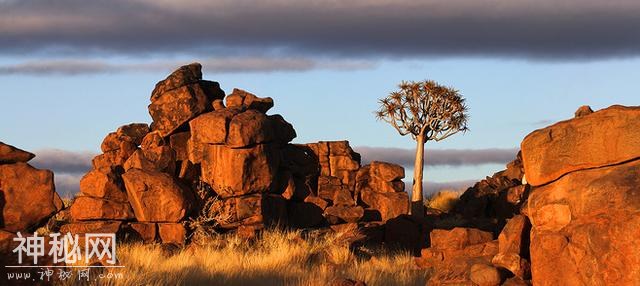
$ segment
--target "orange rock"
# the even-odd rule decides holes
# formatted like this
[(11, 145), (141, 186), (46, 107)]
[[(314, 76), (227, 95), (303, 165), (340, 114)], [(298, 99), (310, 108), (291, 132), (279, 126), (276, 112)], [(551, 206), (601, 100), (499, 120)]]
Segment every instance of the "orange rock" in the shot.
[(522, 260), (529, 259), (529, 234), (531, 226), (527, 218), (522, 215), (518, 215), (509, 220), (498, 237), (499, 247), (499, 253), (492, 259), (492, 263), (508, 270), (515, 275), (522, 278), (530, 278), (530, 270), (527, 265), (528, 263)]
[(457, 227), (451, 230), (435, 229), (430, 233), (431, 248), (447, 250), (460, 250), (472, 245), (481, 244), (493, 240), (493, 236), (490, 232), (482, 231), (478, 229), (470, 228)]
[(497, 286), (501, 284), (502, 279), (500, 273), (497, 268), (493, 267), (493, 266), (481, 263), (478, 263), (471, 266), (470, 271), (470, 280), (479, 286)]
[(528, 183), (534, 186), (539, 186), (553, 181), (570, 172), (616, 164), (640, 157), (640, 132), (634, 132), (640, 129), (640, 107), (612, 106), (589, 115), (560, 122), (546, 128), (534, 131), (525, 138), (521, 145), (525, 172)]
[(180, 246), (185, 245), (186, 239), (186, 230), (183, 224), (179, 223), (158, 223), (158, 230), (159, 236), (162, 242), (166, 244), (174, 244)]
[(247, 107), (245, 108), (256, 110), (262, 113), (266, 113), (269, 109), (273, 107), (273, 101), (270, 97), (264, 98), (260, 98), (249, 92), (237, 88), (232, 91), (226, 99), (226, 106), (229, 107)]
[[(640, 277), (628, 269), (640, 269), (640, 250), (637, 246), (637, 239), (640, 235), (640, 202), (636, 196), (640, 180), (640, 160), (634, 160), (623, 164), (573, 172), (566, 175), (550, 184), (533, 188), (530, 194), (526, 208), (532, 225), (530, 250), (531, 260), (532, 281), (534, 285), (562, 285), (573, 284), (596, 285), (633, 285), (640, 284)], [(597, 117), (597, 112), (583, 118)]]
[(404, 214), (408, 214), (409, 210), (409, 199), (408, 194), (404, 192), (390, 193), (382, 193), (364, 190), (360, 194), (362, 202), (371, 208), (377, 210), (380, 214), (382, 221), (386, 221)]
[(233, 148), (241, 148), (257, 144), (271, 142), (274, 138), (274, 134), (272, 125), (267, 116), (260, 112), (255, 110), (248, 110), (246, 111), (234, 116), (229, 123), (228, 132), (226, 140), (226, 146)]
[(75, 222), (67, 224), (61, 226), (59, 231), (63, 236), (67, 233), (75, 234), (100, 233), (118, 233), (122, 222), (118, 221), (89, 221), (85, 222)]
[(127, 195), (123, 187), (121, 179), (117, 173), (112, 169), (104, 169), (100, 170), (92, 170), (85, 175), (80, 181), (80, 192), (82, 195), (105, 199), (120, 202), (128, 202)]
[(19, 163), (0, 165), (0, 204), (1, 208), (0, 227), (7, 231), (13, 232), (31, 230), (43, 223), (50, 217), (57, 212), (62, 209), (63, 205), (61, 199), (55, 191), (52, 171), (46, 170), (41, 170), (34, 168), (26, 163), (19, 162)]
[(35, 155), (26, 151), (22, 150), (10, 145), (0, 142), (0, 164), (9, 164), (13, 163), (22, 162), (26, 163), (36, 156)]
[(590, 106), (586, 105), (582, 105), (584, 106), (579, 107), (574, 114), (576, 118), (585, 116), (590, 114), (594, 112), (593, 111)]
[(165, 137), (175, 133), (178, 129), (182, 127), (190, 120), (211, 109), (209, 96), (201, 83), (195, 83), (170, 90), (159, 95), (148, 107), (150, 114), (154, 121), (152, 125), (152, 129), (159, 132), (161, 136)]
[(129, 203), (122, 203), (103, 199), (84, 196), (77, 196), (70, 207), (70, 215), (74, 221), (95, 220), (129, 220), (134, 219), (134, 214)]
[(332, 199), (333, 204), (337, 206), (352, 206), (356, 205), (353, 195), (350, 191), (345, 188), (340, 189), (334, 193), (334, 195)]
[(229, 127), (229, 124), (232, 118), (242, 110), (239, 109), (222, 109), (202, 114), (190, 121), (189, 123), (192, 136), (191, 140), (193, 140), (199, 143), (216, 144), (225, 144)]
[(129, 231), (129, 235), (135, 240), (139, 240), (145, 243), (151, 243), (155, 242), (157, 237), (158, 227), (156, 223), (147, 223), (133, 222), (128, 225)]
[(241, 225), (252, 225), (256, 224), (273, 225), (281, 224), (285, 222), (287, 213), (286, 210), (286, 202), (280, 195), (262, 194), (250, 194), (241, 196), (224, 199), (212, 211), (228, 215), (229, 219), (225, 222), (221, 223), (221, 227), (226, 228), (235, 228)]
[(138, 169), (131, 169), (122, 175), (131, 205), (138, 221), (143, 222), (177, 222), (183, 219), (190, 211), (193, 199), (191, 192), (178, 183), (173, 177), (168, 174)]
[(130, 156), (124, 164), (124, 169), (127, 170), (134, 168), (150, 171), (155, 171), (164, 172), (172, 174), (175, 173), (176, 165), (176, 156), (174, 151), (168, 146), (162, 146), (149, 149), (138, 149)]
[(156, 100), (159, 96), (168, 91), (187, 85), (191, 84), (196, 83), (202, 79), (201, 64), (197, 63), (193, 63), (188, 65), (182, 66), (173, 72), (163, 80), (157, 83), (152, 93), (151, 99), (152, 101)]
[(92, 162), (93, 168), (98, 170), (103, 169), (110, 169), (118, 167), (122, 167), (127, 160), (137, 149), (137, 147), (131, 143), (127, 142), (122, 144), (120, 149), (106, 152), (97, 156), (93, 158)]
[(220, 196), (227, 197), (255, 193), (265, 192), (269, 191), (278, 169), (280, 152), (270, 145), (260, 144), (252, 148), (234, 149), (221, 145), (207, 145), (202, 163), (202, 180), (212, 186)]
[(320, 198), (327, 200), (333, 200), (335, 193), (343, 189), (344, 187), (340, 179), (336, 177), (330, 176), (320, 176), (318, 179), (318, 188), (317, 193)]
[(143, 139), (141, 144), (141, 148), (144, 149), (151, 149), (156, 147), (165, 146), (166, 144), (165, 139), (161, 136), (159, 132), (155, 131), (151, 132), (149, 132)]
[(171, 149), (175, 152), (175, 160), (180, 161), (188, 161), (188, 149), (187, 145), (190, 138), (190, 132), (182, 132), (171, 135), (169, 140)]
[(399, 165), (385, 162), (375, 161), (370, 162), (370, 167), (369, 171), (371, 176), (379, 179), (386, 182), (391, 182), (403, 179), (405, 176), (404, 168)]

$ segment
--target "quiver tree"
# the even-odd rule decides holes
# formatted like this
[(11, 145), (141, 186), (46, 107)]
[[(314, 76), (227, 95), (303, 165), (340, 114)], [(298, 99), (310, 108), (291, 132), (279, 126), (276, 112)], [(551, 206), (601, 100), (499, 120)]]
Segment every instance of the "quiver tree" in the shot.
[(376, 113), (376, 117), (392, 125), (402, 136), (409, 135), (417, 142), (411, 203), (412, 216), (424, 217), (423, 188), (424, 144), (429, 141), (441, 141), (461, 131), (467, 131), (467, 107), (464, 100), (457, 90), (440, 85), (434, 81), (428, 80), (423, 82), (402, 82), (399, 86), (399, 90), (390, 93), (388, 97), (379, 100), (380, 108)]

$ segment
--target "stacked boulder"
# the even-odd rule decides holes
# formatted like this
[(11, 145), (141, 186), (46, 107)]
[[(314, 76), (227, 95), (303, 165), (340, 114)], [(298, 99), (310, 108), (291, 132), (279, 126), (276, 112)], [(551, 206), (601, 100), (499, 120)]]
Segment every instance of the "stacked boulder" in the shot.
[[(261, 98), (244, 90), (234, 89), (227, 97), (216, 82), (202, 80), (201, 65), (196, 63), (178, 69), (157, 85), (152, 93), (149, 110), (153, 124), (135, 123), (123, 126), (105, 137), (101, 146), (103, 153), (93, 159), (93, 168), (81, 181), (80, 193), (70, 208), (72, 222), (62, 229), (73, 233), (113, 229), (127, 236), (138, 237), (147, 242), (159, 241), (165, 243), (184, 244), (191, 230), (186, 222), (199, 216), (216, 219), (217, 227), (223, 230), (238, 229), (243, 232), (275, 225), (303, 228), (374, 220), (385, 221), (408, 212), (408, 196), (403, 191), (404, 170), (401, 166), (380, 162), (362, 167), (359, 154), (354, 152), (347, 141), (322, 142), (306, 144), (290, 144), (296, 136), (295, 128), (280, 115), (267, 114), (274, 105), (272, 98)], [(366, 216), (369, 212), (378, 216)]]
[(637, 245), (640, 229), (640, 134), (640, 107), (613, 106), (593, 113), (589, 107), (581, 107), (576, 113), (576, 118), (560, 122), (529, 134), (521, 144), (523, 161), (527, 180), (532, 189), (524, 209), (532, 224), (530, 249), (532, 280), (535, 285), (640, 285), (640, 276), (636, 270), (640, 268), (640, 249)]

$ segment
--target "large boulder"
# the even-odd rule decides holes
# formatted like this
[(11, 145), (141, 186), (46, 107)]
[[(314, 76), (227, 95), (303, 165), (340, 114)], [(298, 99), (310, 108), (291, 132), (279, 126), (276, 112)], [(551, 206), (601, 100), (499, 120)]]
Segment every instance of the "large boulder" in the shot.
[(386, 221), (404, 214), (408, 214), (409, 210), (409, 198), (407, 192), (385, 193), (377, 192), (365, 190), (360, 193), (361, 199), (362, 202), (372, 209), (378, 212), (382, 221)]
[[(532, 225), (530, 250), (532, 279), (534, 285), (640, 285), (640, 276), (630, 269), (640, 269), (640, 248), (636, 247), (640, 233), (640, 197), (637, 190), (640, 185), (640, 159), (622, 164), (568, 173), (552, 183), (535, 188), (531, 191), (525, 211), (529, 217)], [(619, 150), (611, 150), (612, 157), (621, 154)], [(613, 138), (609, 141), (626, 140), (630, 137)], [(597, 112), (581, 118), (596, 116)], [(608, 117), (612, 121), (620, 121), (614, 117)], [(571, 158), (565, 158), (567, 162), (572, 162)], [(619, 142), (617, 146), (627, 145)], [(629, 131), (627, 126), (624, 131)], [(558, 147), (548, 146), (553, 149)]]
[(112, 132), (107, 135), (104, 139), (101, 145), (101, 151), (106, 152), (121, 149), (123, 144), (130, 144), (136, 147), (141, 144), (143, 139), (149, 132), (149, 128), (148, 124), (144, 123), (133, 123), (126, 125), (124, 125), (118, 128), (116, 132)]
[(190, 212), (193, 201), (193, 194), (187, 189), (177, 182), (175, 178), (167, 174), (157, 172), (138, 169), (129, 169), (122, 177), (127, 191), (128, 197), (136, 217), (139, 222), (179, 222)]
[(568, 173), (575, 171), (611, 165), (631, 160), (640, 157), (640, 107), (626, 107), (616, 105), (584, 116), (560, 122), (545, 128), (537, 130), (526, 136), (521, 145), (525, 171), (527, 182), (535, 187), (555, 180)]
[(80, 193), (85, 196), (100, 198), (120, 202), (128, 202), (127, 194), (123, 186), (122, 181), (118, 173), (113, 169), (102, 169), (100, 170), (92, 170), (83, 176), (83, 177), (80, 181)]
[(222, 228), (236, 228), (241, 225), (276, 225), (285, 222), (287, 214), (286, 204), (286, 200), (279, 195), (267, 194), (249, 194), (240, 196), (227, 198), (217, 202), (214, 205), (210, 210), (210, 216), (215, 217), (222, 218), (220, 223)]
[(101, 220), (122, 220), (122, 221), (134, 219), (134, 214), (128, 202), (120, 202), (104, 199), (85, 196), (77, 196), (74, 200), (69, 210), (71, 217), (74, 221)]
[(190, 140), (200, 143), (213, 144), (224, 144), (226, 143), (230, 120), (241, 110), (237, 109), (220, 109), (200, 115), (189, 122), (192, 136)]
[[(0, 221), (0, 228), (11, 232), (31, 230), (47, 220), (51, 216), (63, 208), (63, 204), (55, 189), (53, 177), (53, 173), (48, 170), (40, 170), (33, 167), (26, 163), (18, 162), (19, 163), (0, 165), (0, 208), (1, 212)], [(19, 157), (26, 158), (31, 156), (20, 155)]]
[(25, 163), (35, 157), (35, 155), (29, 152), (20, 149), (10, 145), (0, 142), (0, 164), (8, 164), (21, 162)]
[(148, 108), (150, 114), (154, 121), (152, 125), (152, 129), (157, 131), (164, 137), (170, 135), (180, 128), (185, 127), (186, 123), (200, 114), (205, 112), (211, 110), (213, 101), (224, 98), (224, 93), (220, 88), (217, 82), (206, 81), (202, 80), (201, 65), (197, 63), (193, 64), (181, 67), (175, 71), (164, 80), (158, 83), (151, 96), (151, 103)]
[(271, 145), (267, 144), (260, 144), (250, 148), (235, 149), (222, 145), (207, 145), (204, 152), (204, 160), (201, 162), (202, 166), (202, 180), (207, 183), (222, 197), (226, 197), (265, 192), (269, 191), (278, 169), (280, 155), (278, 150)]
[(257, 144), (270, 142), (274, 138), (273, 129), (271, 122), (265, 114), (255, 110), (248, 110), (246, 111), (234, 116), (229, 123), (228, 132), (226, 140), (226, 146), (233, 148), (241, 148), (251, 146)]
[(226, 101), (226, 106), (230, 108), (245, 108), (249, 109), (256, 110), (264, 114), (265, 113), (274, 106), (273, 100), (269, 97), (265, 98), (260, 98), (253, 94), (243, 90), (235, 88), (232, 93), (227, 96)]

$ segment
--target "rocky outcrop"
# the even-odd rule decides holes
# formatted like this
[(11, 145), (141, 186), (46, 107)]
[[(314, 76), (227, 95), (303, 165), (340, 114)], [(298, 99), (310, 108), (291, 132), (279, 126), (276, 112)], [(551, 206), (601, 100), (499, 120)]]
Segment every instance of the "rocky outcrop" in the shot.
[(361, 166), (359, 153), (354, 152), (347, 141), (320, 142), (305, 144), (291, 144), (297, 133), (282, 115), (266, 113), (275, 105), (273, 99), (259, 97), (245, 90), (235, 89), (226, 96), (217, 83), (203, 80), (200, 64), (191, 64), (178, 69), (157, 85), (152, 93), (149, 111), (153, 120), (153, 124), (135, 123), (122, 126), (106, 136), (101, 145), (103, 153), (93, 159), (93, 168), (82, 180), (80, 193), (71, 207), (70, 213), (75, 229), (92, 228), (101, 223), (119, 223), (117, 233), (146, 242), (157, 241), (182, 245), (191, 233), (187, 223), (198, 216), (207, 216), (222, 231), (237, 229), (248, 233), (273, 225), (303, 228), (352, 223), (364, 224), (368, 221), (386, 221), (408, 213), (408, 197), (404, 190), (404, 170), (401, 166), (380, 162), (373, 162), (367, 166)]

